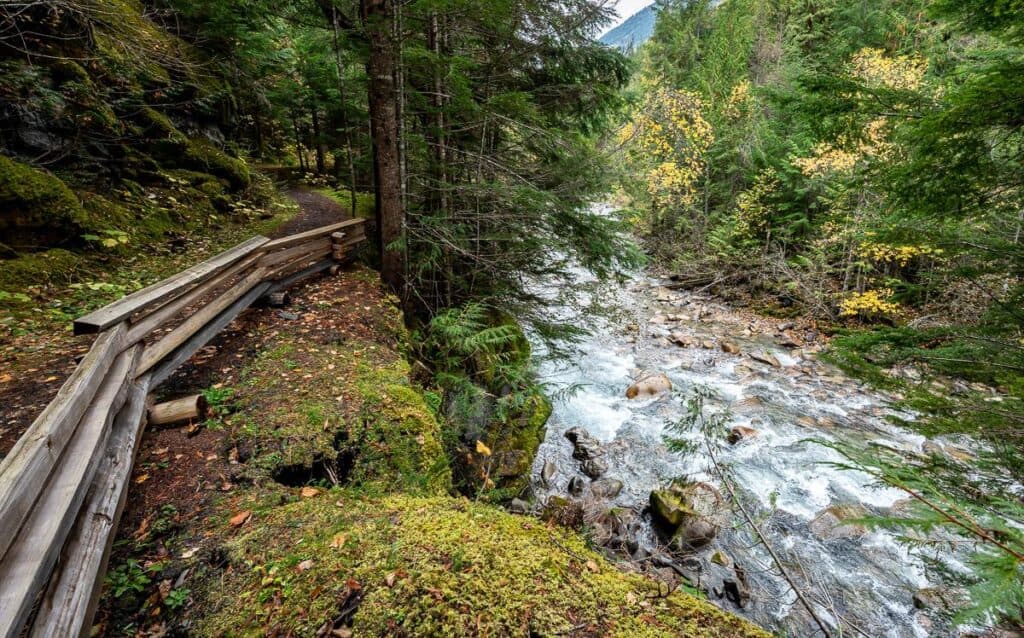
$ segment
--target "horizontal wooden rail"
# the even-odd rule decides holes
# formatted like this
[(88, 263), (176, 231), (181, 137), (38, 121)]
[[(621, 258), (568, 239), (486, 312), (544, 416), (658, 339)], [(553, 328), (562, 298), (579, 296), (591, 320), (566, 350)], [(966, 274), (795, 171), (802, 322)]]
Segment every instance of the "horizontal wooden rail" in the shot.
[(88, 636), (99, 597), (106, 565), (128, 489), (128, 481), (145, 422), (147, 395), (257, 300), (331, 267), (365, 239), (364, 219), (353, 219), (275, 240), (256, 237), (74, 321), (75, 334), (99, 333), (91, 348), (54, 398), (0, 463), (0, 638), (29, 635), (35, 637)]

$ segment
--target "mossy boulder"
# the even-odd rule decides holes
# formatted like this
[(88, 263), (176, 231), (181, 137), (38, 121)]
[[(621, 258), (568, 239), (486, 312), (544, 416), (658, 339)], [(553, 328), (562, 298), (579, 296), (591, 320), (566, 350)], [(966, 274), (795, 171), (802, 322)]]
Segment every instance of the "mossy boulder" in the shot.
[(409, 365), (395, 351), (372, 344), (358, 348), (326, 346), (291, 334), (260, 353), (243, 373), (237, 399), (240, 416), (235, 420), (237, 446), (251, 456), (244, 472), (254, 480), (273, 479), (291, 485), (337, 480), (347, 484), (427, 494), (445, 493), (451, 486), (451, 476), (437, 419), (420, 392), (409, 384)]
[(0, 233), (13, 248), (30, 250), (40, 246), (51, 246), (66, 242), (69, 236), (74, 237), (80, 232), (79, 222), (86, 216), (80, 201), (62, 180), (45, 171), (0, 155)]
[[(662, 597), (660, 585), (640, 575), (622, 572), (589, 547), (584, 537), (570, 530), (554, 528), (463, 499), (443, 497), (421, 498), (398, 495), (372, 499), (343, 489), (266, 510), (255, 509), (239, 535), (226, 543), (228, 570), (207, 575), (205, 589), (194, 593), (199, 599), (197, 636), (332, 635), (331, 631), (350, 631), (359, 636), (523, 636), (527, 635), (674, 636), (737, 638), (767, 637), (767, 633), (698, 599), (678, 591)], [(225, 536), (236, 532), (226, 520), (217, 527)]]
[(652, 491), (649, 498), (653, 517), (659, 528), (669, 539), (671, 546), (679, 551), (688, 552), (705, 546), (713, 540), (721, 528), (727, 521), (727, 512), (725, 502), (719, 491), (712, 485), (700, 482), (691, 483), (675, 482), (666, 489)]

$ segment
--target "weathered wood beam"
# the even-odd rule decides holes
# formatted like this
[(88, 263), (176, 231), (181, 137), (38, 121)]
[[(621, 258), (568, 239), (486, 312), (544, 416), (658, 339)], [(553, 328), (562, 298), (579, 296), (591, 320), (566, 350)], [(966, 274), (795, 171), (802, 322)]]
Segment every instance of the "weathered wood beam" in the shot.
[(264, 282), (257, 285), (223, 311), (212, 321), (193, 335), (158, 365), (154, 367), (152, 374), (152, 387), (156, 388), (168, 378), (174, 371), (214, 337), (257, 299), (264, 295), (271, 286), (271, 282)]
[(294, 235), (274, 240), (266, 244), (263, 248), (268, 252), (304, 243), (317, 238), (328, 237), (335, 232), (363, 226), (366, 220), (359, 218), (347, 220)]
[(58, 570), (52, 578), (42, 601), (30, 634), (31, 638), (89, 637), (92, 622), (102, 589), (103, 580), (119, 520), (127, 497), (129, 480), (145, 422), (147, 397), (151, 380), (148, 375), (131, 384), (126, 402), (114, 421), (105, 452), (99, 464), (93, 483), (59, 559)]
[(266, 273), (261, 268), (251, 273), (195, 313), (156, 342), (147, 346), (142, 355), (137, 370), (137, 374), (145, 373), (199, 331), (220, 313), (246, 294), (251, 289), (261, 283)]
[(50, 403), (0, 462), (0, 558), (5, 556), (16, 534), (40, 495), (48, 478), (105, 378), (106, 372), (120, 351), (126, 326), (121, 324), (99, 336), (87, 354)]
[(154, 405), (148, 412), (148, 423), (153, 426), (169, 425), (186, 421), (205, 418), (209, 405), (205, 397), (201, 394), (197, 394)]
[(261, 257), (262, 253), (256, 253), (245, 258), (210, 280), (195, 287), (188, 293), (163, 305), (130, 325), (125, 341), (129, 345), (144, 340), (152, 332), (178, 315), (184, 310), (219, 288), (252, 266)]
[(60, 459), (59, 471), (51, 472), (41, 494), (0, 564), (0, 638), (15, 638), (20, 636), (37, 597), (49, 579), (62, 547), (70, 532), (103, 456), (112, 422), (127, 398), (131, 375), (138, 352), (138, 347), (132, 347), (118, 356)]

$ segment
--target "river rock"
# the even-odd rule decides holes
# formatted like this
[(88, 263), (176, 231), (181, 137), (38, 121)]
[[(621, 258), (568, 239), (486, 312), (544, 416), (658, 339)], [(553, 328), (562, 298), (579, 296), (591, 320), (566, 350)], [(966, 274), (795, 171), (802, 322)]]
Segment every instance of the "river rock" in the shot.
[(674, 331), (670, 333), (669, 339), (671, 343), (681, 347), (692, 347), (694, 343), (694, 339), (690, 336), (680, 331)]
[(749, 353), (750, 358), (755, 361), (769, 365), (776, 368), (782, 367), (780, 361), (773, 355), (764, 352), (760, 353), (756, 352)]
[(795, 340), (795, 338), (788, 334), (782, 334), (776, 339), (776, 343), (781, 346), (792, 349), (799, 348), (802, 344)]
[(586, 475), (592, 479), (597, 479), (605, 474), (608, 469), (608, 464), (603, 458), (590, 458), (581, 462), (581, 471)]
[(723, 352), (730, 354), (740, 354), (741, 350), (736, 344), (729, 341), (722, 341), (721, 344), (721, 348)]
[(710, 560), (711, 562), (725, 567), (729, 567), (732, 563), (732, 559), (726, 554), (719, 550), (717, 550), (712, 553)]
[(526, 514), (531, 510), (530, 504), (523, 500), (515, 497), (509, 504), (508, 507), (509, 512), (516, 514)]
[(864, 536), (868, 531), (863, 524), (849, 521), (868, 516), (869, 511), (858, 503), (833, 505), (819, 512), (809, 525), (811, 531), (818, 537), (824, 540), (831, 540)]
[(638, 380), (627, 389), (626, 394), (628, 399), (651, 397), (658, 396), (672, 390), (672, 384), (670, 379), (663, 373), (643, 373)]
[(706, 483), (673, 483), (668, 489), (651, 491), (650, 502), (654, 518), (670, 535), (670, 546), (677, 551), (690, 552), (706, 545), (712, 541), (726, 520), (724, 501), (717, 489)]
[(586, 460), (596, 458), (604, 455), (604, 450), (600, 442), (584, 429), (579, 427), (573, 427), (565, 432), (564, 436), (573, 444), (573, 458), (579, 460)]
[(732, 428), (727, 438), (728, 442), (733, 445), (748, 440), (757, 436), (758, 432), (756, 429), (746, 426), (739, 425)]
[(943, 587), (939, 586), (920, 589), (913, 595), (912, 600), (915, 608), (928, 611), (952, 612), (962, 607), (970, 601), (969, 595), (964, 589)]
[(541, 478), (542, 484), (546, 487), (551, 487), (553, 479), (557, 473), (557, 467), (551, 460), (545, 460), (541, 472)]
[(621, 492), (624, 486), (622, 481), (612, 478), (605, 477), (594, 481), (591, 486), (592, 493), (599, 498), (609, 499), (610, 500), (616, 498)]
[(583, 492), (586, 485), (584, 479), (578, 475), (572, 477), (569, 482), (567, 488), (569, 493), (574, 496), (580, 496)]
[(716, 348), (714, 341), (708, 340), (704, 340), (700, 342), (702, 348), (708, 350), (712, 350)]

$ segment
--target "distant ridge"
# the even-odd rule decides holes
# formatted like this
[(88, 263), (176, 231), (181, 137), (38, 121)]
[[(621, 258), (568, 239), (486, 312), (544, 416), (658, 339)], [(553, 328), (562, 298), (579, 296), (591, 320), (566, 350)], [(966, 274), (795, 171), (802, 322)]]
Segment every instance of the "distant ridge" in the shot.
[(634, 51), (650, 38), (654, 30), (657, 15), (653, 3), (636, 13), (624, 22), (601, 37), (599, 41), (609, 46), (615, 47), (628, 54)]

